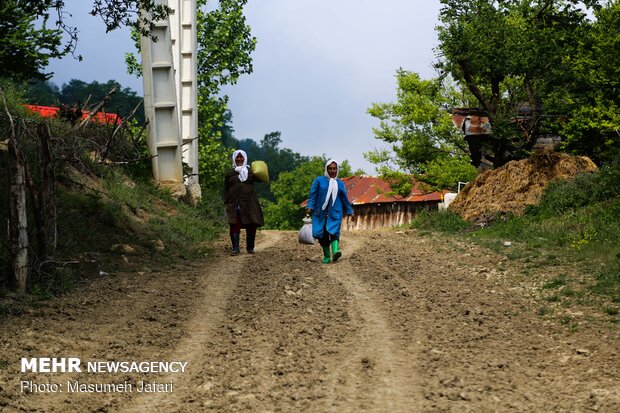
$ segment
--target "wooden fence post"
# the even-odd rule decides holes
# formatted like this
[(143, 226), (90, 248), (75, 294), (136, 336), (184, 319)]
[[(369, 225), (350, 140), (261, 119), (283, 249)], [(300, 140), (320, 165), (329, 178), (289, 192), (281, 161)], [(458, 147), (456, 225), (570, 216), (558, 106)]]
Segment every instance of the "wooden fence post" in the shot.
[(12, 127), (9, 136), (8, 152), (9, 164), (9, 181), (10, 185), (9, 200), (9, 228), (11, 247), (11, 252), (14, 274), (17, 284), (19, 294), (25, 294), (27, 290), (28, 268), (28, 245), (27, 222), (26, 197), (25, 170), (22, 157), (17, 142), (17, 136), (14, 125), (11, 118)]

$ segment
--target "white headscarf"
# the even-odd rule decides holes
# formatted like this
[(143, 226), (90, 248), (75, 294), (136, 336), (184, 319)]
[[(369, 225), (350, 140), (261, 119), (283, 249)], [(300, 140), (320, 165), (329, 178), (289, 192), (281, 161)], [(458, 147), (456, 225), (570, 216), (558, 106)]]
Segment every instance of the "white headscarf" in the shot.
[[(232, 156), (232, 164), (235, 171), (239, 173), (239, 180), (242, 182), (246, 181), (248, 177), (248, 173), (247, 156), (246, 152), (242, 150), (235, 150)], [(241, 166), (237, 166), (235, 160), (238, 154), (242, 155), (244, 159), (243, 165)]]
[[(339, 163), (333, 159), (329, 159), (325, 165), (324, 175), (329, 179), (329, 185), (326, 198), (324, 203), (322, 207), (322, 211), (326, 209), (328, 205), (331, 196), (332, 202), (332, 206), (333, 206), (337, 198), (338, 193), (338, 189), (337, 178), (339, 171)], [(327, 168), (331, 163), (336, 163), (337, 167), (336, 177), (331, 178), (328, 173)]]

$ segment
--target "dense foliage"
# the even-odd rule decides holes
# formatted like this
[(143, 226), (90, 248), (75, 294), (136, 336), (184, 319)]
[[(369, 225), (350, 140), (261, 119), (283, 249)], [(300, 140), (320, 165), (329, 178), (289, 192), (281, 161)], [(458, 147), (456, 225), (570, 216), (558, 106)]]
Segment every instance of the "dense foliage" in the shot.
[(64, 55), (66, 51), (61, 50), (61, 30), (48, 28), (48, 18), (43, 18), (37, 29), (35, 24), (36, 16), (24, 1), (12, 0), (3, 0), (0, 4), (0, 78), (8, 78), (19, 81), (29, 80), (33, 78), (42, 79), (50, 77), (43, 72), (49, 60)]
[(564, 65), (572, 68), (566, 94), (569, 97), (555, 102), (557, 106), (564, 109), (569, 115), (568, 120), (560, 124), (562, 136), (566, 138), (565, 149), (577, 154), (584, 154), (599, 162), (607, 162), (615, 157), (620, 150), (620, 52), (620, 2), (615, 1), (595, 12), (596, 20), (580, 40), (575, 54), (565, 59), (570, 61)]
[(450, 108), (457, 106), (468, 105), (454, 84), (447, 79), (422, 80), (417, 73), (399, 70), (397, 74), (397, 103), (374, 103), (367, 113), (380, 120), (379, 127), (373, 129), (375, 137), (389, 144), (389, 149), (378, 149), (365, 154), (368, 160), (378, 165), (380, 174), (391, 183), (396, 193), (407, 194), (411, 188), (411, 181), (406, 174), (415, 174), (417, 179), (425, 181), (438, 188), (453, 188), (460, 180), (465, 182), (475, 177), (476, 171), (469, 163), (468, 148), (461, 132), (455, 128), (452, 122)]
[[(374, 130), (375, 137), (389, 145), (387, 149), (380, 149), (367, 154), (368, 159), (379, 166), (384, 177), (397, 176), (403, 173), (419, 173), (418, 178), (439, 186), (452, 187), (459, 181), (468, 181), (476, 172), (465, 165), (470, 162), (476, 167), (487, 161), (498, 167), (512, 159), (519, 159), (529, 156), (540, 137), (559, 137), (563, 139), (562, 148), (575, 154), (589, 156), (598, 164), (609, 162), (620, 152), (620, 63), (617, 51), (620, 47), (620, 1), (606, 1), (540, 0), (536, 1), (514, 0), (501, 1), (485, 0), (441, 0), (437, 70), (439, 77), (431, 80), (421, 80), (417, 74), (402, 70), (397, 73), (398, 96), (395, 103), (375, 104), (367, 111), (381, 122)], [(453, 108), (470, 108), (471, 112), (490, 118), (491, 135), (477, 141), (465, 141), (449, 120)]]
[[(83, 282), (82, 267), (75, 263), (86, 253), (97, 257), (108, 271), (121, 262), (110, 250), (114, 244), (129, 243), (145, 251), (154, 251), (154, 241), (159, 240), (167, 247), (157, 252), (156, 256), (204, 254), (204, 241), (211, 239), (218, 233), (222, 223), (222, 206), (219, 195), (207, 190), (203, 192), (203, 202), (196, 207), (190, 207), (155, 187), (149, 174), (146, 178), (137, 164), (151, 163), (142, 156), (145, 143), (139, 132), (131, 123), (115, 126), (92, 122), (79, 129), (62, 119), (43, 119), (25, 110), (18, 84), (0, 80), (0, 130), (18, 149), (20, 162), (27, 171), (26, 208), (22, 209), (28, 236), (27, 249), (28, 273), (27, 286), (30, 292), (37, 294), (52, 294), (63, 291), (78, 282)], [(17, 176), (9, 173), (7, 140), (0, 143), (0, 193), (2, 232), (0, 247), (0, 297), (8, 289), (14, 289), (13, 244), (6, 239), (15, 227), (9, 213), (15, 185), (9, 186), (9, 176)], [(41, 233), (51, 215), (54, 219), (53, 232), (56, 242), (48, 243)], [(45, 166), (52, 164), (53, 174)], [(47, 197), (50, 186), (52, 197)], [(139, 212), (141, 220), (134, 219)]]
[(618, 1), (604, 1), (543, 0), (535, 1), (513, 0), (504, 1), (480, 0), (461, 1), (443, 0), (438, 31), (440, 58), (436, 67), (444, 74), (449, 74), (476, 99), (476, 106), (489, 117), (493, 133), (486, 147), (495, 166), (499, 166), (510, 160), (524, 157), (529, 154), (539, 136), (547, 134), (563, 134), (566, 138), (566, 147), (577, 153), (590, 155), (598, 162), (606, 161), (618, 146), (618, 135), (613, 133), (619, 126), (617, 112), (619, 95), (617, 87), (618, 71)]
[(198, 48), (197, 52), (198, 66), (198, 102), (200, 123), (199, 128), (199, 152), (200, 174), (206, 178), (206, 186), (222, 185), (219, 178), (228, 165), (228, 151), (222, 144), (220, 131), (223, 124), (229, 97), (221, 93), (222, 86), (236, 83), (240, 75), (252, 73), (251, 55), (256, 45), (256, 39), (252, 36), (243, 14), (243, 8), (248, 0), (220, 0), (216, 9), (210, 11), (206, 10), (208, 0), (198, 0)]

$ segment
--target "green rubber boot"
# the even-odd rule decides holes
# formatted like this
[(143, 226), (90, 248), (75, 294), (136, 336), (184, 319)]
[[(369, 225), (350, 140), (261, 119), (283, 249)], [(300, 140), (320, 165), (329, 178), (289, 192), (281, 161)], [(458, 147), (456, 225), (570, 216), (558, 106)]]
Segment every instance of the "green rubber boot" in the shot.
[(342, 255), (341, 251), (339, 249), (339, 242), (338, 240), (334, 240), (331, 245), (332, 249), (332, 253), (333, 261), (336, 262)]
[(327, 247), (322, 247), (324, 256), (322, 263), (326, 264), (330, 263), (331, 260), (330, 255), (330, 250), (329, 246), (325, 246)]

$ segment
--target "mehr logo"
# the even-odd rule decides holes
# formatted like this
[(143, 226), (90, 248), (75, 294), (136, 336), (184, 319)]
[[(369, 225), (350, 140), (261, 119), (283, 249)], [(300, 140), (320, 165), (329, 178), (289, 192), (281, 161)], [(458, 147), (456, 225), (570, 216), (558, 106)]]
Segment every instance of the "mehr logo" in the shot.
[(21, 373), (30, 372), (38, 373), (77, 372), (81, 372), (80, 365), (81, 362), (79, 358), (49, 358), (46, 357), (42, 358), (21, 358)]

